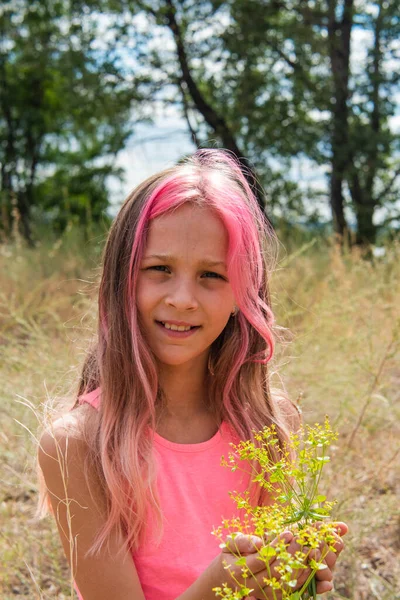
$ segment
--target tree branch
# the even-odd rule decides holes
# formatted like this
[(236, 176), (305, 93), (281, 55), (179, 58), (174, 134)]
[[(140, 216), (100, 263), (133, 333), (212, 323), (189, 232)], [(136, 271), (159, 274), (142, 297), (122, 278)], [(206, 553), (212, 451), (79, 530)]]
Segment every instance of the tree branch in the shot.
[(396, 215), (388, 217), (381, 223), (379, 225), (380, 228), (387, 226), (396, 221), (399, 221), (400, 223), (400, 212)]
[(400, 165), (395, 171), (393, 176), (390, 181), (385, 187), (375, 200), (376, 205), (377, 204), (381, 204), (382, 200), (386, 195), (390, 193), (397, 179), (400, 175)]
[(170, 29), (175, 40), (178, 59), (181, 69), (181, 73), (180, 82), (185, 84), (195, 107), (203, 117), (206, 122), (220, 138), (224, 147), (232, 152), (241, 163), (244, 168), (243, 173), (252, 189), (263, 212), (265, 211), (265, 196), (263, 190), (258, 181), (253, 168), (246, 158), (244, 158), (230, 129), (228, 124), (224, 118), (216, 112), (212, 106), (207, 102), (193, 78), (191, 73), (185, 48), (183, 35), (176, 18), (176, 8), (171, 0), (165, 0), (167, 25)]
[(316, 91), (316, 88), (299, 62), (293, 61), (275, 44), (269, 40), (265, 39), (265, 43), (277, 53), (279, 57), (283, 59), (293, 70), (302, 80), (310, 91)]
[(176, 19), (176, 10), (172, 0), (165, 0), (167, 9), (166, 14), (167, 24), (173, 35), (176, 45), (178, 59), (181, 69), (181, 76), (180, 80), (185, 83), (196, 108), (202, 115), (210, 127), (220, 136), (224, 146), (240, 157), (241, 153), (233, 136), (224, 118), (217, 113), (213, 108), (205, 99), (198, 87), (191, 74), (182, 34), (181, 30)]
[(178, 84), (181, 91), (183, 111), (192, 140), (195, 146), (198, 147), (200, 146), (200, 142), (196, 132), (191, 123), (189, 115), (189, 108), (187, 100), (186, 92), (182, 80), (179, 80)]

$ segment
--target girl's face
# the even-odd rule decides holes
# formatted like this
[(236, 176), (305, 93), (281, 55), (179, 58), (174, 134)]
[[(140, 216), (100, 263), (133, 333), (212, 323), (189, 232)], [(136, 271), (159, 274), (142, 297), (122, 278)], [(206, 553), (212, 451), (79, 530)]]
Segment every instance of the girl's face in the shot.
[[(224, 329), (234, 308), (234, 297), (231, 286), (227, 278), (226, 260), (228, 244), (227, 232), (218, 217), (209, 208), (203, 208), (187, 203), (170, 213), (161, 216), (151, 221), (146, 245), (138, 277), (136, 297), (140, 323), (148, 344), (161, 365), (177, 366), (190, 363), (201, 368), (206, 364), (210, 346)], [(177, 327), (186, 330), (176, 332)]]

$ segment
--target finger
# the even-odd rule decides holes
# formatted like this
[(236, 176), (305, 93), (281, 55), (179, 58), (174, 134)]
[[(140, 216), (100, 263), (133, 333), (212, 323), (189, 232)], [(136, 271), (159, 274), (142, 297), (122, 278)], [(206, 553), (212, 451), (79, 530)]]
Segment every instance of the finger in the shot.
[(234, 554), (244, 555), (257, 552), (263, 544), (262, 539), (256, 536), (239, 533), (234, 536), (228, 536), (225, 543), (225, 547), (222, 548), (222, 552), (228, 552)]
[(271, 588), (264, 587), (264, 588), (257, 592), (252, 592), (253, 594), (254, 600), (282, 600), (282, 592), (279, 590), (272, 591)]
[(315, 578), (317, 582), (320, 581), (332, 581), (333, 579), (333, 573), (331, 569), (327, 567), (325, 567), (325, 568), (317, 570), (315, 573)]
[[(344, 546), (344, 541), (343, 543), (342, 537), (347, 534), (348, 530), (347, 524), (343, 522), (334, 522), (330, 524), (334, 527), (333, 535), (335, 539), (335, 543), (334, 546), (337, 547), (337, 552), (339, 553), (343, 550)], [(324, 524), (321, 522), (316, 522), (311, 525), (317, 529), (321, 529), (319, 528)]]
[[(304, 567), (292, 572), (292, 579), (297, 581), (293, 591), (301, 588), (311, 574), (311, 568), (306, 564), (309, 551), (309, 548), (305, 548), (299, 544), (296, 538), (292, 538), (291, 542), (286, 546), (286, 552), (290, 553), (293, 557), (297, 553), (304, 553), (304, 562), (303, 560)], [(281, 578), (280, 567), (281, 562), (279, 558), (275, 557), (270, 564), (270, 576), (279, 580)]]
[(311, 570), (308, 565), (308, 558), (310, 551), (310, 549), (301, 545), (297, 540), (297, 538), (294, 538), (287, 548), (287, 552), (294, 556), (297, 554), (297, 557), (304, 566), (303, 568), (299, 568), (293, 572), (293, 579), (297, 580), (296, 586), (292, 589), (295, 590), (300, 589), (307, 579), (311, 573)]
[(302, 552), (307, 553), (308, 549), (298, 543), (298, 538), (293, 538), (290, 542), (287, 548), (288, 552), (293, 555), (297, 552)]
[(324, 557), (324, 561), (328, 568), (332, 570), (334, 569), (338, 556), (337, 552), (329, 551)]
[[(291, 579), (296, 580), (296, 584), (292, 589), (291, 587), (291, 592), (301, 589), (307, 580), (310, 576), (312, 571), (310, 567), (305, 567), (302, 569), (300, 569), (295, 572), (293, 571)], [(270, 572), (269, 577), (274, 577), (279, 580), (281, 577), (281, 575), (277, 569), (279, 566), (279, 560), (275, 560), (270, 567)], [(266, 590), (269, 588), (263, 588)]]
[(333, 583), (330, 581), (317, 581), (316, 584), (316, 590), (317, 594), (323, 594), (325, 593), (333, 590)]
[[(249, 568), (254, 572), (253, 569), (257, 570), (255, 572), (261, 571), (259, 565), (262, 564), (261, 568), (266, 568), (266, 559), (260, 558), (258, 554), (254, 554), (253, 556), (248, 556), (247, 561), (246, 561)], [(293, 534), (289, 531), (285, 531), (272, 540), (268, 545), (271, 548), (276, 548), (280, 542), (284, 542), (287, 547), (293, 539)], [(269, 559), (268, 564), (275, 562), (275, 557), (273, 556)]]
[[(266, 569), (264, 564), (262, 570), (257, 573), (253, 571), (252, 574), (244, 579), (240, 577), (240, 581), (243, 581), (244, 585), (252, 590), (251, 594), (257, 599), (268, 600), (282, 600), (282, 595), (280, 590), (273, 590), (265, 584), (267, 580), (274, 576), (270, 568)], [(239, 580), (238, 576), (235, 580)]]
[(269, 545), (275, 547), (283, 540), (286, 544), (290, 544), (294, 538), (293, 533), (288, 530), (283, 532), (276, 537), (272, 541)]
[[(321, 566), (315, 573), (315, 577), (316, 581), (331, 581), (333, 578), (333, 574), (332, 570), (326, 563), (326, 558), (321, 550), (314, 549), (309, 552), (309, 559), (313, 560)], [(336, 556), (333, 552), (332, 555)]]
[(341, 553), (344, 548), (345, 545), (344, 542), (341, 537), (337, 534), (335, 534), (335, 541), (334, 546), (337, 555)]
[(261, 592), (256, 597), (257, 600), (282, 600), (282, 592), (279, 590), (272, 591), (271, 588), (267, 587), (269, 588), (263, 588)]
[(336, 533), (335, 535), (336, 542), (333, 545), (333, 550), (331, 550), (325, 545), (321, 550), (323, 558), (325, 563), (330, 569), (334, 569), (338, 557), (344, 548), (344, 543), (340, 537)]
[[(335, 529), (337, 534), (342, 537), (348, 533), (349, 528), (347, 524), (343, 522), (332, 522), (331, 524), (333, 525)], [(322, 521), (318, 521), (320, 522), (313, 522), (312, 526), (318, 529), (324, 524)]]
[(252, 596), (257, 600), (282, 600), (282, 591), (278, 589), (273, 590), (261, 581), (259, 585), (255, 584), (252, 592)]
[[(246, 557), (246, 564), (253, 576), (246, 580), (246, 585), (250, 588), (254, 589), (253, 594), (255, 594), (257, 599), (260, 597), (264, 600), (266, 598), (273, 600), (280, 600), (283, 596), (279, 590), (273, 590), (265, 584), (265, 579), (275, 578), (280, 579), (280, 573), (274, 569), (280, 563), (275, 557), (268, 561), (260, 558), (258, 554), (253, 554)], [(283, 541), (287, 547), (293, 546), (294, 535), (289, 531), (284, 531), (269, 544), (269, 547), (275, 547)]]
[[(344, 548), (344, 543), (341, 537), (337, 533), (333, 533), (334, 541), (328, 545), (325, 541), (322, 541), (319, 546), (319, 550), (324, 560), (329, 567), (333, 567), (336, 562), (338, 556)], [(320, 523), (313, 524), (317, 527), (321, 524)]]
[[(223, 550), (226, 556), (226, 568), (234, 581), (240, 580), (245, 582), (246, 586), (250, 588), (261, 592), (265, 585), (265, 580), (271, 577), (270, 558), (261, 559), (259, 553), (254, 551), (245, 555), (245, 562), (247, 569), (247, 577), (243, 579), (244, 565), (235, 564), (235, 556), (240, 553), (249, 548), (249, 543), (252, 545), (262, 542), (259, 538), (254, 539), (255, 536), (247, 536), (239, 534), (233, 537), (227, 539), (225, 548)], [(284, 532), (278, 536), (274, 540), (269, 546), (274, 546), (282, 540), (287, 544), (294, 536), (289, 532)], [(265, 600), (265, 593), (263, 597)]]
[(339, 536), (341, 536), (341, 537), (347, 534), (349, 529), (347, 524), (343, 522), (334, 522), (333, 524)]
[(307, 580), (310, 576), (312, 572), (310, 568), (306, 568), (304, 569), (303, 569), (299, 572), (298, 573), (296, 585), (293, 589), (294, 591), (297, 590), (301, 589)]

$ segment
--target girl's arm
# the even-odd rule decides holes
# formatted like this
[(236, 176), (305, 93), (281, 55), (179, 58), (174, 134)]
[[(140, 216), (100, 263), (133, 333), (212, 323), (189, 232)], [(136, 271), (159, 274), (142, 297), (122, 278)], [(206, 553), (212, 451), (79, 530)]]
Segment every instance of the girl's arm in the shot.
[(69, 435), (64, 425), (56, 422), (51, 432), (44, 433), (40, 440), (39, 463), (43, 473), (63, 547), (75, 581), (84, 600), (108, 600), (113, 597), (122, 600), (145, 600), (134, 563), (130, 553), (121, 554), (119, 552), (125, 541), (115, 534), (111, 535), (109, 543), (95, 556), (85, 557), (86, 553), (92, 545), (97, 534), (105, 522), (106, 509), (105, 499), (98, 481), (92, 480), (89, 490), (84, 473), (84, 465), (87, 452), (87, 445), (83, 440)]
[[(129, 552), (122, 556), (118, 552), (125, 541), (115, 534), (111, 536), (108, 544), (94, 557), (85, 556), (106, 519), (106, 504), (100, 483), (95, 480), (90, 481), (90, 491), (84, 473), (84, 467), (88, 449), (85, 442), (68, 432), (63, 422), (56, 422), (51, 432), (46, 432), (40, 440), (39, 461), (49, 493), (61, 540), (75, 581), (84, 600), (108, 600), (113, 597), (122, 600), (145, 600), (133, 560)], [(177, 600), (215, 600), (213, 588), (219, 586), (229, 578), (224, 567), (227, 559), (234, 565), (236, 558), (230, 554), (220, 553), (199, 577)], [(251, 567), (261, 582), (266, 573), (256, 555), (247, 557)], [(250, 551), (247, 545), (242, 551)], [(182, 552), (187, 552), (188, 548), (182, 548)]]
[[(113, 597), (122, 600), (145, 600), (132, 556), (128, 553), (122, 556), (118, 552), (124, 544), (124, 540), (115, 535), (111, 536), (109, 542), (96, 556), (86, 557), (86, 553), (91, 547), (98, 532), (105, 523), (106, 507), (105, 499), (99, 482), (94, 480), (90, 482), (90, 491), (84, 473), (84, 467), (88, 449), (85, 442), (69, 432), (64, 421), (59, 420), (55, 423), (51, 432), (45, 432), (41, 437), (39, 449), (39, 463), (43, 473), (64, 551), (70, 566), (73, 578), (84, 600), (108, 600)], [(222, 552), (177, 600), (215, 600), (215, 595), (211, 588), (221, 585), (226, 579)], [(188, 551), (185, 547), (182, 552)]]

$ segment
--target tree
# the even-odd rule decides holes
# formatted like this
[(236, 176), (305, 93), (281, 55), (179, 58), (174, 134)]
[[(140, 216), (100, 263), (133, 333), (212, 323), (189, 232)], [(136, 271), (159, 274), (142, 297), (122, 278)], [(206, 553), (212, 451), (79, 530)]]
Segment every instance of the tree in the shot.
[[(273, 32), (275, 25), (274, 20), (279, 19), (276, 8), (259, 13), (252, 19), (251, 14), (260, 7), (258, 2), (195, 2), (191, 0), (160, 0), (153, 2), (127, 0), (124, 4), (125, 10), (133, 15), (129, 36), (137, 40), (137, 47), (146, 47), (146, 41), (151, 41), (141, 54), (143, 68), (151, 72), (157, 82), (164, 81), (164, 88), (159, 96), (150, 81), (148, 97), (157, 97), (166, 103), (180, 104), (192, 137), (197, 145), (212, 145), (219, 143), (239, 157), (247, 156), (250, 162), (242, 161), (247, 168), (257, 172), (258, 178), (266, 189), (268, 213), (275, 207), (283, 206), (294, 213), (303, 212), (302, 198), (296, 183), (287, 176), (290, 157), (303, 151), (304, 144), (310, 149), (311, 137), (317, 142), (318, 132), (310, 129), (309, 108), (307, 98), (301, 105), (286, 96), (294, 91), (298, 98), (304, 89), (305, 72), (274, 43), (264, 46), (265, 31)], [(135, 16), (145, 14), (149, 24), (147, 35), (135, 28)], [(157, 48), (152, 41), (161, 32), (170, 34), (174, 46), (164, 43)], [(249, 15), (245, 24), (241, 21), (238, 44), (238, 24), (230, 12), (235, 10), (243, 16)], [(256, 187), (260, 203), (264, 205), (264, 195), (260, 187)], [(278, 61), (282, 68), (280, 73), (273, 71)], [(295, 83), (293, 87), (290, 76), (294, 73)]]
[[(75, 2), (72, 9), (68, 1), (34, 0), (7, 0), (0, 9), (0, 163), (1, 169), (0, 194), (3, 232), (9, 233), (13, 203), (19, 212), (23, 233), (28, 242), (33, 243), (32, 218), (53, 220), (63, 227), (66, 208), (82, 222), (89, 218), (99, 218), (107, 205), (106, 178), (116, 172), (114, 164), (116, 154), (124, 145), (131, 130), (130, 113), (135, 94), (118, 61), (106, 44), (100, 41), (98, 26), (84, 5)], [(80, 200), (75, 202), (71, 193), (78, 183), (81, 189), (74, 196)]]
[(350, 43), (353, 24), (354, 6), (353, 0), (327, 0), (327, 23), (329, 54), (332, 78), (331, 113), (332, 117), (331, 128), (331, 166), (330, 189), (330, 200), (334, 229), (342, 238), (347, 235), (347, 226), (344, 214), (344, 194), (343, 187), (350, 157), (349, 128), (348, 117), (349, 107)]
[[(400, 174), (397, 139), (389, 129), (389, 118), (394, 114), (395, 106), (391, 99), (398, 87), (399, 79), (398, 73), (399, 57), (396, 48), (399, 37), (400, 27), (396, 2), (379, 0), (375, 2), (356, 3), (352, 0), (328, 0), (319, 4), (311, 11), (302, 13), (315, 28), (327, 29), (331, 77), (331, 88), (330, 109), (331, 113), (330, 158), (331, 165), (330, 200), (335, 231), (344, 239), (349, 235), (344, 212), (346, 201), (346, 182), (350, 196), (348, 204), (354, 214), (356, 222), (356, 244), (368, 246), (376, 240), (377, 227), (374, 223), (374, 215), (377, 209), (398, 199), (397, 179)], [(371, 43), (367, 53), (365, 63), (353, 74), (350, 69), (352, 32), (354, 37), (357, 32), (370, 33)]]
[[(153, 107), (160, 104), (177, 108), (186, 120), (191, 137), (198, 146), (223, 145), (241, 159), (261, 205), (266, 201), (268, 215), (282, 215), (289, 220), (318, 220), (318, 193), (296, 181), (291, 172), (295, 160), (305, 160), (329, 171), (329, 190), (324, 199), (331, 210), (333, 227), (343, 240), (348, 235), (347, 210), (355, 217), (358, 243), (373, 243), (376, 235), (375, 214), (381, 207), (394, 205), (398, 194), (398, 140), (389, 129), (395, 106), (392, 98), (399, 86), (396, 0), (238, 0), (75, 0), (42, 1), (9, 0), (0, 14), (0, 25), (3, 35), (0, 57), (0, 153), (3, 212), (9, 218), (12, 198), (17, 202), (27, 238), (31, 213), (55, 218), (64, 227), (69, 210), (81, 221), (98, 217), (107, 204), (106, 180), (114, 171), (114, 158), (132, 130), (132, 109), (151, 120)], [(351, 43), (360, 30), (367, 32), (370, 41), (364, 64), (355, 69)], [(397, 216), (388, 210), (387, 221)]]
[[(395, 39), (395, 2), (382, 3), (378, 12), (374, 3), (349, 0), (325, 0), (299, 3), (289, 0), (213, 0), (198, 2), (191, 0), (159, 0), (155, 2), (127, 1), (124, 6), (134, 14), (142, 11), (153, 21), (152, 28), (170, 30), (174, 44), (174, 50), (163, 48), (143, 55), (146, 65), (176, 91), (162, 96), (165, 102), (179, 103), (193, 138), (202, 145), (215, 137), (226, 147), (249, 157), (267, 190), (268, 206), (298, 216), (306, 212), (303, 197), (296, 184), (287, 174), (294, 158), (304, 156), (320, 165), (330, 165), (329, 201), (334, 229), (343, 238), (348, 230), (345, 215), (346, 204), (355, 217), (358, 231), (357, 242), (374, 241), (374, 229), (371, 225), (374, 211), (386, 201), (395, 188), (397, 168), (393, 167), (390, 181), (385, 181), (384, 165), (388, 166), (397, 147), (388, 125), (394, 106), (380, 99), (385, 88), (393, 91), (398, 82), (394, 76), (388, 77), (388, 62), (382, 44), (389, 48), (389, 39)], [(368, 82), (363, 82), (351, 73), (351, 40), (358, 30), (372, 28), (380, 40), (369, 51)], [(368, 164), (368, 178), (359, 173), (359, 163)], [(381, 191), (368, 201), (368, 189)], [(365, 84), (369, 91), (363, 92)], [(386, 12), (386, 21), (381, 15)]]
[[(400, 83), (398, 43), (400, 35), (400, 22), (398, 16), (398, 7), (396, 2), (379, 0), (365, 6), (362, 15), (364, 29), (370, 32), (372, 42), (367, 54), (366, 67), (357, 76), (355, 88), (359, 99), (353, 99), (350, 118), (350, 159), (346, 174), (353, 206), (357, 221), (357, 242), (362, 245), (375, 242), (378, 229), (373, 219), (377, 209), (384, 207), (390, 212), (390, 207), (395, 207), (400, 195), (398, 184), (400, 176), (399, 140), (390, 129), (389, 122), (396, 109), (394, 99)], [(395, 215), (383, 221), (384, 226), (396, 219), (400, 221), (400, 211), (395, 209)]]

